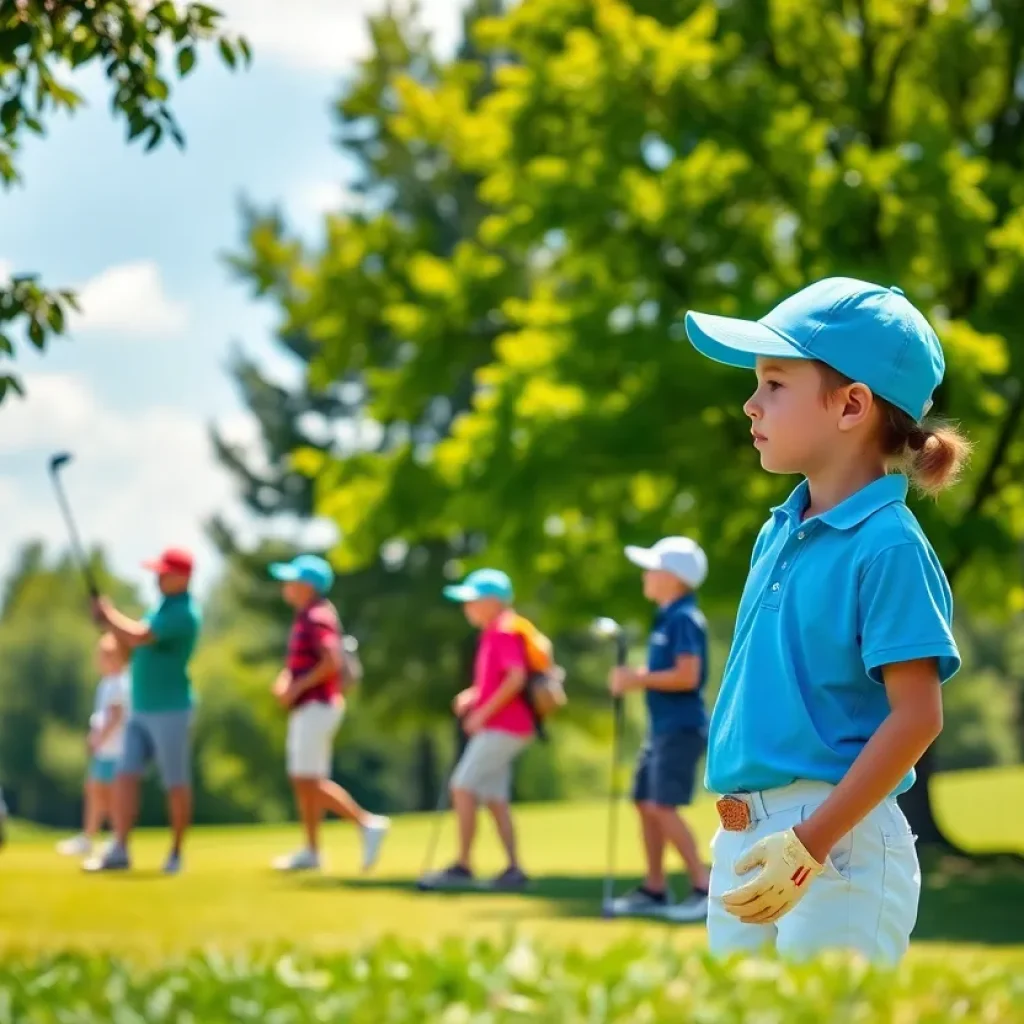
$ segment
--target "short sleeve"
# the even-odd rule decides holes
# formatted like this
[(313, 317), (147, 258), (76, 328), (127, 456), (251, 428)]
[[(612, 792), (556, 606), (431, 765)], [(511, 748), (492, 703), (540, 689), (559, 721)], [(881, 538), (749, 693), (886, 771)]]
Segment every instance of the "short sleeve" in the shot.
[(503, 676), (512, 670), (521, 670), (525, 671), (527, 667), (525, 642), (522, 636), (515, 632), (496, 632), (493, 638), (494, 647), (493, 658)]
[(674, 659), (688, 655), (703, 655), (705, 647), (704, 632), (700, 625), (692, 616), (680, 614), (675, 616), (671, 623), (668, 633), (671, 650)]
[(311, 610), (308, 617), (308, 627), (310, 636), (319, 650), (336, 651), (340, 649), (340, 623), (337, 615), (333, 608), (327, 605), (322, 605)]
[(937, 658), (940, 681), (945, 682), (959, 671), (961, 659), (952, 634), (952, 597), (945, 575), (932, 554), (918, 543), (908, 543), (886, 549), (873, 560), (865, 571), (860, 586), (860, 616), (861, 650), (865, 669), (875, 682), (883, 682), (881, 670), (885, 665), (925, 658)]
[(106, 695), (106, 705), (109, 707), (122, 705), (126, 703), (128, 695), (128, 682), (126, 674), (120, 674), (108, 680), (108, 687)]
[(173, 642), (189, 639), (194, 635), (197, 626), (193, 613), (187, 604), (181, 603), (163, 604), (151, 619), (149, 623), (150, 631), (158, 643)]

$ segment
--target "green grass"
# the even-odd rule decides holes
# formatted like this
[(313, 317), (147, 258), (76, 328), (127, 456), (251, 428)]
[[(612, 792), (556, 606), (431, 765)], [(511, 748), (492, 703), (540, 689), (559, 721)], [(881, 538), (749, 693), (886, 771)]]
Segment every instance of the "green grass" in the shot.
[[(125, 875), (87, 876), (52, 850), (58, 836), (39, 830), (18, 830), (0, 857), (0, 954), (37, 956), (57, 951), (105, 951), (148, 963), (206, 948), (229, 953), (293, 946), (326, 955), (364, 947), (384, 936), (430, 943), (452, 936), (502, 942), (510, 933), (540, 939), (547, 948), (577, 947), (595, 954), (632, 936), (651, 949), (667, 941), (677, 950), (697, 948), (704, 943), (703, 929), (632, 921), (601, 921), (598, 915), (605, 850), (606, 806), (601, 802), (519, 808), (524, 864), (539, 881), (526, 894), (419, 894), (413, 889), (433, 821), (416, 815), (397, 821), (378, 869), (371, 877), (358, 876), (358, 842), (352, 828), (334, 823), (327, 830), (328, 871), (317, 877), (276, 875), (267, 867), (272, 857), (296, 845), (297, 828), (196, 829), (189, 842), (185, 874), (167, 879), (158, 873), (167, 840), (162, 832), (140, 832), (135, 847), (136, 870)], [(1024, 873), (1005, 868), (958, 873), (936, 870), (927, 874), (915, 951), (919, 955), (970, 947), (998, 947), (1001, 956), (1024, 957)], [(938, 812), (959, 838), (975, 850), (1024, 849), (1024, 803), (1024, 769), (964, 773), (938, 780)], [(620, 876), (636, 876), (642, 865), (631, 808), (620, 807)], [(502, 866), (489, 822), (481, 818), (479, 867), (485, 874)], [(703, 842), (709, 841), (715, 821), (712, 803), (704, 800), (689, 814)], [(438, 859), (451, 856), (454, 828), (447, 822)]]
[(365, 951), (324, 957), (293, 953), (264, 958), (195, 956), (152, 970), (85, 954), (66, 955), (28, 964), (0, 960), (0, 1020), (42, 1024), (100, 1024), (128, 1022), (252, 1021), (285, 1024), (343, 1021), (347, 1024), (501, 1024), (530, 1021), (554, 1024), (818, 1024), (969, 1024), (1014, 1024), (1024, 1019), (1024, 973), (1017, 964), (986, 964), (978, 959), (909, 962), (897, 973), (870, 969), (855, 959), (831, 957), (799, 967), (772, 959), (714, 962), (706, 955), (633, 941), (591, 955), (523, 942), (499, 944), (451, 939), (430, 950), (408, 943), (384, 941)]

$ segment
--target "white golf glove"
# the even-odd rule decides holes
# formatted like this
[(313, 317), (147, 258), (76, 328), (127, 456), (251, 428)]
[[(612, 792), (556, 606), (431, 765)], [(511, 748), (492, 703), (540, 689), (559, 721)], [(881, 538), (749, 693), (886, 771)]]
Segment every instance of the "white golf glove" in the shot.
[(823, 866), (810, 855), (793, 830), (789, 830), (768, 836), (757, 843), (734, 863), (735, 874), (745, 874), (758, 865), (762, 868), (752, 880), (723, 894), (721, 900), (727, 911), (744, 922), (754, 924), (772, 923), (793, 908), (804, 896), (810, 883), (823, 870)]

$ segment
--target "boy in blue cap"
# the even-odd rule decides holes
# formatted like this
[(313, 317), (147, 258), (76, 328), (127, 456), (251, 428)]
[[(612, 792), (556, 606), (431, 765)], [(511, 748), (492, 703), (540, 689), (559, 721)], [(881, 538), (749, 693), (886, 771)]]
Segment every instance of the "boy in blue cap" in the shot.
[(450, 780), (450, 791), (459, 826), (459, 855), (451, 866), (420, 881), (423, 888), (458, 887), (474, 880), (471, 859), (478, 805), (485, 804), (490, 811), (509, 862), (506, 870), (491, 883), (494, 888), (512, 890), (524, 888), (528, 881), (519, 864), (516, 837), (509, 805), (514, 761), (528, 745), (535, 732), (535, 721), (524, 694), (528, 676), (527, 654), (523, 638), (509, 627), (506, 614), (513, 603), (513, 586), (508, 576), (499, 570), (483, 569), (470, 573), (462, 583), (443, 588), (444, 597), (461, 604), (468, 622), (481, 631), (471, 687), (458, 693), (452, 706), (469, 740)]
[[(649, 640), (647, 667), (639, 671), (622, 665), (611, 672), (610, 689), (616, 697), (636, 689), (644, 691), (648, 712), (648, 734), (637, 761), (633, 797), (640, 820), (647, 864), (644, 883), (612, 904), (616, 914), (655, 913), (683, 923), (703, 920), (707, 915), (709, 871), (699, 853), (695, 837), (677, 810), (691, 801), (698, 763), (705, 750), (706, 718), (702, 692), (707, 676), (707, 623), (697, 604), (696, 592), (708, 576), (707, 555), (692, 538), (665, 537), (650, 548), (626, 547), (626, 558), (643, 570), (643, 594), (658, 606)], [(671, 905), (664, 869), (665, 843), (671, 843), (686, 865), (692, 890), (681, 902)]]
[(319, 835), (322, 816), (328, 810), (359, 825), (363, 841), (363, 871), (373, 868), (390, 824), (388, 818), (372, 814), (360, 807), (347, 791), (330, 779), (333, 741), (344, 714), (344, 685), (353, 681), (344, 678), (343, 634), (337, 611), (327, 597), (334, 584), (334, 573), (327, 561), (315, 555), (300, 555), (290, 562), (271, 564), (269, 573), (283, 584), (283, 598), (296, 612), (289, 639), (286, 665), (276, 680), (273, 693), (288, 711), (287, 765), (306, 839), (306, 848), (276, 861), (274, 867), (283, 872), (320, 869)]
[(756, 541), (724, 678), (710, 723), (706, 784), (717, 795), (721, 826), (714, 840), (708, 941), (716, 954), (770, 947), (799, 959), (829, 948), (854, 949), (873, 960), (895, 963), (905, 954), (916, 918), (921, 883), (914, 838), (895, 798), (914, 783), (914, 765), (942, 729), (941, 685), (959, 670), (960, 658), (953, 638), (951, 593), (941, 565), (905, 501), (909, 481), (933, 495), (954, 482), (969, 448), (956, 429), (924, 420), (944, 372), (944, 356), (934, 330), (901, 291), (843, 277), (819, 281), (786, 300), (757, 322), (689, 312), (685, 324), (691, 344), (711, 359), (756, 371), (756, 389), (744, 406), (764, 470), (805, 478), (765, 523)]

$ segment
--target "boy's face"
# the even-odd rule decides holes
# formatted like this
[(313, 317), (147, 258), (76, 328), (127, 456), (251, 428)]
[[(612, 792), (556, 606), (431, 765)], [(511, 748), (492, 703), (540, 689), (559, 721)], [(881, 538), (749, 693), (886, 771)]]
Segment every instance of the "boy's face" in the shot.
[(645, 570), (643, 574), (643, 592), (645, 597), (652, 602), (662, 605), (675, 600), (687, 592), (687, 588), (678, 577), (665, 570), (657, 569), (653, 570)]
[(503, 610), (504, 604), (496, 598), (490, 597), (484, 597), (473, 601), (465, 602), (463, 606), (464, 613), (470, 624), (477, 628), (482, 629), (489, 625)]
[(808, 360), (772, 360), (759, 358), (757, 362), (757, 389), (742, 407), (750, 419), (754, 443), (760, 454), (762, 467), (771, 473), (811, 475), (828, 459), (840, 434), (839, 415), (834, 405), (824, 402), (822, 377), (816, 365)]
[(190, 580), (190, 576), (178, 573), (159, 573), (157, 579), (158, 588), (163, 595), (170, 596), (182, 593), (188, 590)]
[(314, 602), (319, 596), (318, 591), (310, 584), (299, 581), (289, 581), (282, 584), (282, 595), (287, 604), (296, 609), (302, 609)]

